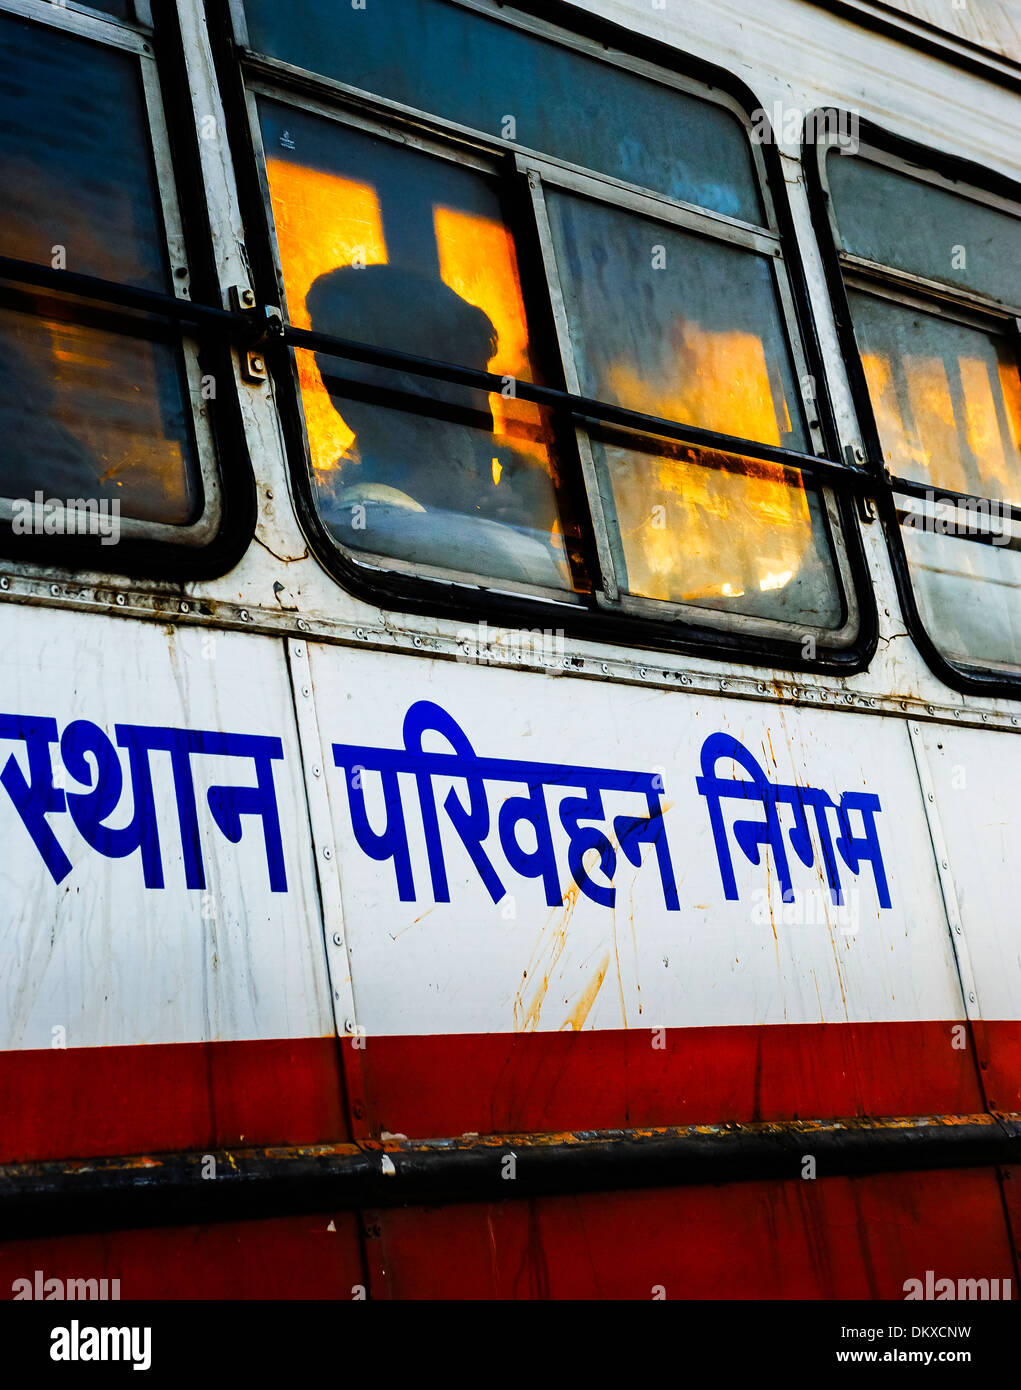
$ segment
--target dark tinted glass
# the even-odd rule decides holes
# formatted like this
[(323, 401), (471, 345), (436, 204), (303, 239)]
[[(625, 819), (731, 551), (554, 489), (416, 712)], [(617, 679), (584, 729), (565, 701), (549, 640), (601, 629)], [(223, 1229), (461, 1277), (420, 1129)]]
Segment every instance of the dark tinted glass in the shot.
[(121, 516), (179, 525), (194, 521), (202, 506), (188, 404), (176, 349), (78, 323), (39, 304), (34, 314), (0, 306), (0, 496), (32, 499), (37, 489), (47, 498), (119, 499)]
[(117, 18), (126, 19), (133, 18), (133, 8), (131, 0), (82, 0), (88, 8), (99, 11)]
[(168, 289), (167, 259), (138, 64), (132, 56), (47, 27), (2, 15), (0, 29), (0, 254), (154, 289)]
[[(261, 113), (272, 207), (290, 320), (299, 326), (526, 380), (535, 378), (514, 243), (494, 184), (474, 171), (332, 122), (264, 102)], [(341, 545), (370, 555), (546, 587), (572, 587), (572, 527), (563, 523), (557, 462), (547, 418), (537, 408), (508, 394), (481, 392), (299, 350), (297, 362), (313, 478), (322, 519)]]
[(721, 108), (442, 0), (371, 0), (363, 9), (329, 0), (245, 0), (250, 36), (254, 48), (288, 63), (663, 194), (758, 223), (763, 215), (748, 138), (737, 118)]
[(851, 254), (980, 294), (1006, 304), (1021, 306), (1021, 219), (862, 158), (833, 153), (827, 159), (827, 173), (842, 245)]

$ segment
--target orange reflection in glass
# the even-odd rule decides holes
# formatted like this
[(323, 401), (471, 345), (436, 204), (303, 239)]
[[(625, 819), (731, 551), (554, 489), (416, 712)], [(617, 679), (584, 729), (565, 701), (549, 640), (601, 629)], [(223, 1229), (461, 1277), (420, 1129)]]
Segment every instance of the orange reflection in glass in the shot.
[[(532, 371), (528, 351), (528, 334), (514, 242), (508, 230), (496, 221), (438, 206), (434, 211), (434, 223), (442, 280), (458, 295), (487, 314), (498, 334), (497, 352), (488, 365), (488, 370), (502, 376), (532, 381)], [(515, 447), (549, 464), (548, 442), (539, 407), (515, 397), (491, 392), (489, 400), (494, 420), (494, 434), (512, 440)]]
[[(767, 462), (750, 463), (739, 473), (704, 467), (694, 453), (663, 458), (628, 452), (626, 472), (613, 485), (630, 593), (660, 600), (695, 601), (711, 597), (738, 597), (752, 587), (764, 591), (784, 587), (798, 570), (812, 537), (809, 507), (799, 474)], [(775, 445), (792, 428), (785, 400), (780, 420), (762, 342), (756, 335), (738, 331), (709, 332), (689, 320), (677, 324), (673, 337), (679, 370), (668, 383), (643, 380), (628, 363), (610, 370), (610, 386), (618, 401), (636, 410)]]
[[(863, 354), (862, 360), (885, 457), (896, 473), (962, 493), (980, 493), (1011, 498), (1021, 497), (1021, 377), (1010, 365), (1000, 360), (994, 377), (990, 361), (970, 356), (901, 355), (895, 373), (889, 355), (874, 352)], [(960, 383), (955, 391), (954, 376)]]
[[(357, 263), (365, 265), (386, 263), (388, 258), (378, 197), (370, 186), (278, 158), (268, 158), (267, 167), (275, 227), (291, 322), (299, 328), (311, 328), (304, 299), (316, 278), (329, 270)], [(319, 472), (335, 469), (351, 450), (355, 436), (335, 408), (310, 351), (298, 349), (296, 357), (312, 465)]]

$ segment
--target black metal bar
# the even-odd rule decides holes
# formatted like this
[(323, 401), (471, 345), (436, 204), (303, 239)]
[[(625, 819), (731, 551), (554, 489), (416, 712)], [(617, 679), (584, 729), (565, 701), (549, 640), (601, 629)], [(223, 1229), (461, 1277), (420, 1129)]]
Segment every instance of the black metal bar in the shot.
[[(508, 381), (504, 376), (282, 324), (272, 308), (242, 313), (184, 300), (170, 295), (0, 255), (0, 279), (87, 298), (108, 305), (158, 315), (182, 324), (214, 331), (249, 347), (258, 342), (279, 342), (356, 361), (491, 392), (503, 392)], [(860, 493), (874, 493), (880, 485), (872, 475), (820, 457), (657, 417), (547, 386), (514, 379), (514, 392), (521, 398), (576, 418), (617, 426), (704, 448), (787, 466), (822, 483)]]
[[(597, 399), (514, 378), (514, 394), (520, 398), (578, 417), (671, 439), (699, 447), (772, 462), (798, 470), (825, 482), (859, 491), (874, 492), (878, 482), (872, 476), (827, 459), (641, 413)], [(286, 344), (376, 366), (399, 370), (489, 392), (504, 391), (508, 378), (481, 370), (451, 364), (287, 325), (281, 335)]]
[(0, 255), (0, 279), (82, 297), (107, 305), (153, 314), (184, 324), (222, 331), (224, 335), (243, 341), (259, 338), (265, 330), (256, 320), (245, 315), (220, 308), (191, 302), (163, 292), (150, 290)]
[(888, 481), (891, 490), (935, 503), (948, 501), (956, 505), (969, 506), (988, 506), (993, 503), (1012, 520), (1021, 521), (1021, 507), (1002, 499), (985, 498), (977, 495), (961, 493), (945, 488), (936, 487), (932, 482), (920, 482), (889, 474)]
[(0, 1168), (0, 1231), (7, 1237), (203, 1223), (307, 1213), (440, 1203), (485, 1202), (613, 1190), (633, 1190), (740, 1181), (801, 1181), (807, 1156), (815, 1160), (815, 1178), (1010, 1164), (1021, 1162), (1021, 1115), (996, 1116), (986, 1114), (882, 1120), (814, 1121), (393, 1142), (370, 1146), (351, 1144), (20, 1164)]

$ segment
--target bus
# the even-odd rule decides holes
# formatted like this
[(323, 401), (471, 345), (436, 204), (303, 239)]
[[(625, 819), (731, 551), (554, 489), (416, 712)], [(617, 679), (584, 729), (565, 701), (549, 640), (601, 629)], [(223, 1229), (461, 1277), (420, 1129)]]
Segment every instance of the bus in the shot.
[(0, 1287), (10, 1299), (1016, 1299), (1021, 1228), (1021, 948), (1015, 914), (1021, 797), (1021, 414), (1021, 33), (1009, 1), (595, 0), (584, 6), (523, 0), (0, 0), (0, 629), (3, 651), (0, 715)]

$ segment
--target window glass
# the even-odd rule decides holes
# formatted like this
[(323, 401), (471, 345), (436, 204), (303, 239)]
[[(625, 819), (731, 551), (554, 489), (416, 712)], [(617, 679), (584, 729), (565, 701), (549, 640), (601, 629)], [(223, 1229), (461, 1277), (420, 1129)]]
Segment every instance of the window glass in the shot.
[(0, 305), (0, 495), (32, 500), (39, 489), (48, 498), (119, 499), (121, 517), (183, 525), (195, 521), (202, 505), (188, 401), (175, 348), (80, 323), (58, 305), (36, 305), (31, 314)]
[(582, 392), (649, 414), (770, 444), (804, 450), (807, 440), (787, 344), (784, 337), (769, 261), (763, 256), (582, 197), (550, 189), (547, 206)]
[(1021, 501), (1021, 380), (1014, 346), (1003, 337), (866, 293), (849, 293), (857, 338), (887, 465), (893, 474), (968, 494)]
[(593, 456), (609, 481), (626, 591), (633, 596), (684, 603), (820, 628), (837, 628), (842, 622), (842, 603), (818, 495), (805, 488), (797, 469), (661, 441), (593, 436)]
[(0, 254), (157, 290), (169, 289), (166, 247), (153, 168), (138, 61), (130, 55), (48, 27), (0, 15)]
[(1016, 524), (994, 519), (995, 545), (941, 534), (939, 516), (933, 526), (931, 508), (928, 521), (923, 520), (923, 509), (905, 498), (900, 507), (910, 522), (901, 528), (920, 617), (933, 643), (949, 661), (980, 666), (1006, 668), (1021, 668), (1021, 541)]
[[(582, 392), (641, 412), (776, 446), (807, 450), (807, 435), (769, 263), (763, 256), (582, 197), (551, 189), (547, 194), (551, 231)], [(625, 587), (632, 595), (718, 607), (818, 626), (839, 626), (842, 608), (819, 506), (795, 469), (677, 446), (609, 444), (594, 436), (592, 453), (605, 472), (615, 510)]]
[[(290, 321), (297, 326), (523, 380), (536, 379), (514, 245), (494, 184), (474, 170), (326, 120), (263, 102), (261, 114), (271, 200)], [(562, 502), (558, 464), (545, 412), (509, 394), (487, 393), (301, 350), (296, 355), (315, 492), (322, 519), (335, 538), (348, 549), (425, 566), (561, 589), (575, 586), (579, 535)]]
[(853, 255), (987, 296), (1000, 303), (1021, 306), (1021, 220), (1009, 214), (863, 158), (832, 153), (827, 160), (827, 176), (844, 249)]
[(82, 0), (82, 4), (86, 7), (122, 19), (128, 19), (133, 17), (131, 0)]
[[(9, 287), (0, 298), (0, 494), (10, 499), (117, 500), (123, 518), (184, 526), (198, 519), (203, 499), (188, 391), (180, 347), (115, 330), (111, 316), (76, 307), (67, 299)], [(1, 16), (0, 33), (0, 254), (155, 290), (169, 290), (168, 264), (137, 58), (52, 28)]]
[(738, 119), (722, 108), (442, 0), (373, 0), (362, 8), (325, 0), (245, 0), (251, 45), (268, 56), (570, 162), (732, 216), (761, 223), (762, 210), (747, 133)]

